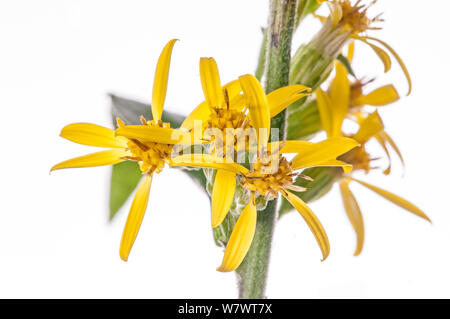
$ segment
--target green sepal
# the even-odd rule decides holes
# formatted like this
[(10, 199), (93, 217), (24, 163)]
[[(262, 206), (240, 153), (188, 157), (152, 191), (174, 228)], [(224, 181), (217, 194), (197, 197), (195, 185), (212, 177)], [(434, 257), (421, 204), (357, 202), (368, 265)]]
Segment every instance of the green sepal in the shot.
[(341, 54), (339, 54), (337, 58), (337, 60), (341, 62), (345, 67), (346, 68), (348, 73), (354, 77), (356, 77), (351, 65), (350, 60), (349, 62), (348, 58)]
[[(294, 184), (308, 189), (304, 192), (292, 192), (300, 197), (304, 201), (309, 203), (319, 199), (330, 191), (333, 185), (339, 178), (342, 174), (342, 169), (334, 167), (316, 167), (314, 168), (305, 169), (302, 173), (303, 174), (312, 178), (313, 178), (313, 181), (309, 181), (302, 178), (297, 178)], [(285, 214), (288, 213), (294, 209), (290, 203), (283, 198), (281, 204), (279, 214), (279, 218)]]

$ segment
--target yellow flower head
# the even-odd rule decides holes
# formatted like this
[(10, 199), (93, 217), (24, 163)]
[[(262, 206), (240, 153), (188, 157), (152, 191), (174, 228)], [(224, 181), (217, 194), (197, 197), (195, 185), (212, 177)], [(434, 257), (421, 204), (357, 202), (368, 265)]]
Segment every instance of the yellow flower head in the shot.
[[(338, 158), (352, 165), (354, 169), (352, 173), (359, 170), (369, 173), (372, 168), (371, 163), (374, 160), (366, 150), (366, 143), (373, 138), (377, 140), (387, 153), (390, 160), (386, 144), (390, 144), (402, 159), (398, 148), (390, 137), (384, 130), (384, 125), (377, 111), (367, 115), (359, 109), (356, 113), (352, 113), (352, 109), (356, 106), (360, 107), (365, 104), (380, 105), (398, 98), (391, 88), (384, 87), (374, 91), (366, 96), (353, 92), (345, 68), (342, 64), (336, 63), (336, 75), (332, 82), (328, 94), (319, 88), (316, 92), (317, 102), (323, 128), (329, 137), (335, 138), (341, 136), (349, 136), (360, 143), (360, 147), (354, 148)], [(395, 204), (429, 221), (429, 219), (424, 212), (414, 205), (402, 198), (385, 190), (354, 178), (348, 173), (343, 173), (339, 183), (344, 205), (348, 217), (355, 231), (357, 238), (357, 246), (354, 254), (359, 255), (362, 250), (364, 241), (364, 227), (362, 215), (358, 204), (349, 187), (349, 183), (354, 181), (364, 186)], [(359, 126), (358, 132), (351, 134), (345, 134), (342, 130), (343, 120), (350, 115), (354, 116)], [(390, 165), (384, 172), (389, 173)]]
[(376, 22), (382, 22), (380, 15), (370, 18), (366, 15), (368, 10), (376, 1), (372, 1), (368, 4), (361, 4), (362, 0), (359, 0), (353, 3), (349, 0), (328, 0), (330, 1), (317, 1), (321, 3), (326, 2), (330, 9), (330, 16), (327, 18), (318, 16), (325, 26), (333, 30), (337, 30), (343, 34), (347, 34), (347, 38), (358, 40), (370, 46), (384, 65), (384, 73), (388, 72), (391, 68), (392, 62), (389, 53), (397, 60), (408, 82), (408, 91), (407, 95), (411, 94), (412, 85), (410, 76), (405, 64), (401, 58), (392, 47), (385, 42), (377, 38), (366, 35), (366, 31), (382, 29), (377, 26), (372, 26)]
[(116, 164), (125, 160), (138, 161), (144, 178), (138, 188), (131, 207), (123, 233), (120, 248), (120, 257), (125, 261), (127, 260), (131, 249), (136, 238), (146, 210), (153, 173), (159, 173), (169, 161), (172, 147), (187, 135), (184, 131), (172, 129), (169, 124), (161, 122), (161, 117), (166, 94), (171, 54), (176, 40), (170, 40), (164, 48), (160, 56), (157, 64), (154, 82), (152, 100), (152, 108), (153, 120), (147, 121), (141, 117), (142, 125), (127, 126), (118, 118), (118, 131), (92, 124), (82, 123), (71, 124), (63, 128), (61, 132), (61, 137), (80, 144), (107, 148), (111, 149), (68, 160), (55, 165), (51, 170), (55, 170), (67, 168), (100, 166)]
[[(197, 154), (183, 155), (172, 159), (172, 165), (177, 165), (212, 168), (217, 169), (212, 195), (212, 222), (213, 228), (219, 226), (226, 216), (232, 203), (236, 187), (237, 177), (244, 189), (250, 193), (251, 199), (238, 219), (227, 246), (222, 264), (217, 270), (222, 271), (232, 271), (239, 266), (246, 254), (252, 241), (256, 225), (256, 217), (255, 196), (263, 196), (269, 199), (277, 197), (280, 192), (299, 212), (307, 223), (315, 236), (325, 260), (329, 253), (329, 242), (321, 223), (305, 203), (289, 190), (302, 191), (294, 182), (295, 177), (308, 178), (296, 172), (308, 167), (327, 166), (342, 166), (347, 172), (351, 169), (350, 165), (335, 158), (359, 145), (355, 140), (344, 137), (338, 137), (315, 143), (304, 141), (285, 141), (268, 143), (266, 138), (258, 138), (258, 156), (256, 161), (250, 169), (235, 162), (211, 155), (203, 154)], [(268, 118), (269, 108), (264, 91), (258, 80), (250, 75), (244, 75), (240, 80), (247, 106), (250, 112), (250, 121), (255, 129), (264, 131), (270, 128), (270, 122)], [(296, 154), (292, 160), (288, 161), (283, 155), (287, 153)]]

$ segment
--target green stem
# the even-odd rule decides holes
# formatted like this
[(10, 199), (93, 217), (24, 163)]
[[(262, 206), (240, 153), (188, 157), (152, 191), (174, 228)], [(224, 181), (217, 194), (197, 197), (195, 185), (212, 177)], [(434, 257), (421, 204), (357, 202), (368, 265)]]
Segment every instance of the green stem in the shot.
[[(266, 64), (266, 93), (287, 85), (289, 81), (289, 75), (291, 48), (291, 42), (295, 24), (295, 20), (297, 8), (298, 0), (270, 0), (270, 7), (269, 26), (267, 30)], [(274, 228), (278, 214), (278, 198), (269, 202), (264, 210), (258, 212), (258, 219), (254, 238), (250, 249), (240, 267), (236, 270), (239, 278), (239, 298), (263, 298), (266, 284), (272, 239)], [(286, 112), (282, 112), (272, 119), (271, 124), (272, 128), (278, 128), (280, 133), (279, 139), (284, 140), (286, 135)]]

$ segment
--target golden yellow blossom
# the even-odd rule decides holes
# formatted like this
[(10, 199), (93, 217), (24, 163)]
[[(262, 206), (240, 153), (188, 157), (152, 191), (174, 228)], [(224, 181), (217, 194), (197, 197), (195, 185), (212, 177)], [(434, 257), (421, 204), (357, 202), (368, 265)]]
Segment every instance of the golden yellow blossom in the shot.
[[(302, 141), (284, 141), (267, 143), (267, 139), (258, 139), (258, 157), (250, 170), (240, 164), (211, 155), (205, 154), (197, 154), (183, 155), (172, 159), (172, 165), (177, 165), (214, 168), (218, 170), (212, 195), (212, 213), (216, 226), (222, 222), (230, 208), (236, 186), (236, 178), (238, 177), (243, 188), (250, 193), (250, 200), (238, 220), (227, 245), (222, 263), (218, 271), (232, 271), (238, 267), (247, 253), (254, 235), (257, 215), (255, 204), (255, 196), (261, 196), (272, 199), (280, 193), (297, 209), (312, 231), (322, 251), (323, 259), (326, 259), (329, 253), (329, 244), (327, 236), (320, 222), (304, 202), (289, 190), (300, 191), (304, 190), (293, 184), (296, 178), (310, 178), (297, 172), (307, 167), (326, 166), (342, 166), (348, 172), (352, 166), (335, 158), (347, 152), (359, 144), (354, 140), (344, 137), (337, 137), (317, 143)], [(245, 99), (253, 115), (251, 120), (255, 129), (265, 129), (270, 130), (270, 122), (264, 119), (269, 111), (269, 106), (264, 92), (258, 80), (253, 75), (244, 75), (239, 79), (244, 92)], [(282, 154), (287, 153), (296, 154), (290, 162)], [(219, 175), (221, 180), (216, 181)]]
[(80, 144), (107, 148), (111, 149), (68, 160), (55, 165), (51, 171), (66, 168), (99, 166), (115, 164), (125, 160), (138, 161), (144, 178), (138, 188), (130, 209), (122, 237), (120, 248), (120, 257), (126, 262), (131, 249), (136, 238), (146, 210), (153, 174), (161, 171), (170, 158), (172, 147), (183, 139), (187, 133), (181, 130), (171, 129), (169, 123), (162, 123), (161, 118), (166, 94), (170, 62), (172, 50), (176, 40), (168, 41), (161, 54), (158, 61), (155, 74), (152, 98), (152, 108), (153, 120), (147, 121), (141, 117), (142, 125), (127, 126), (118, 118), (118, 131), (92, 124), (82, 123), (70, 124), (61, 130), (61, 137)]
[[(373, 138), (377, 139), (387, 151), (385, 142), (391, 144), (400, 155), (398, 148), (389, 136), (385, 133), (383, 123), (377, 111), (367, 115), (359, 111), (358, 115), (359, 130), (353, 134), (344, 134), (342, 131), (342, 125), (349, 112), (349, 108), (352, 104), (351, 93), (351, 87), (349, 83), (346, 68), (340, 63), (336, 63), (336, 75), (332, 82), (328, 94), (319, 88), (316, 92), (317, 102), (323, 128), (329, 138), (334, 138), (345, 135), (354, 139), (359, 142), (361, 146), (353, 149), (339, 157), (339, 159), (353, 165), (353, 172), (360, 170), (364, 170), (366, 174), (370, 172), (372, 168), (371, 163), (373, 159), (366, 150), (366, 143)], [(427, 220), (430, 220), (423, 211), (404, 199), (385, 190), (354, 178), (349, 173), (343, 173), (339, 184), (345, 209), (348, 217), (356, 233), (357, 239), (357, 246), (354, 254), (359, 255), (363, 247), (364, 239), (364, 227), (362, 215), (358, 204), (354, 196), (349, 187), (349, 183), (354, 181), (364, 186), (397, 205)], [(395, 96), (392, 93), (391, 96), (385, 98), (388, 100)], [(365, 104), (369, 104), (366, 97)], [(378, 97), (373, 100), (381, 100)]]

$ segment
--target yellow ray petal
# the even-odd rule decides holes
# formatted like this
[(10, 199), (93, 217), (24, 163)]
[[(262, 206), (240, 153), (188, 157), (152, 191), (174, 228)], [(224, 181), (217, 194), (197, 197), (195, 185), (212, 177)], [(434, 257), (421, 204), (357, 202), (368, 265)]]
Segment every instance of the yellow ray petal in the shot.
[(355, 181), (376, 193), (395, 204), (414, 214), (431, 222), (431, 221), (425, 213), (417, 207), (408, 201), (400, 197), (385, 190), (375, 186), (359, 180), (353, 178), (351, 179)]
[(332, 132), (331, 137), (335, 137), (340, 135), (343, 121), (347, 114), (348, 109), (349, 105), (350, 91), (350, 84), (348, 78), (348, 73), (346, 68), (341, 62), (336, 62), (336, 75), (330, 86), (330, 97), (332, 112), (333, 116), (331, 118), (332, 128)]
[(280, 153), (301, 153), (305, 151), (309, 151), (314, 144), (314, 143), (308, 141), (296, 140), (286, 140), (288, 141), (276, 142), (271, 142), (269, 145), (269, 150), (277, 149), (281, 143), (282, 146), (280, 150)]
[(368, 116), (361, 122), (360, 127), (357, 133), (352, 137), (360, 143), (363, 144), (380, 132), (384, 129), (383, 123), (377, 111), (375, 111)]
[(408, 84), (408, 91), (407, 95), (411, 94), (412, 87), (412, 83), (410, 75), (408, 70), (406, 66), (401, 58), (394, 49), (385, 42), (379, 39), (372, 37), (365, 37), (365, 39), (371, 40), (379, 43), (385, 47), (395, 58), (399, 64), (407, 80)]
[(354, 254), (356, 257), (360, 254), (363, 248), (364, 240), (364, 226), (363, 217), (359, 206), (355, 198), (348, 185), (350, 180), (342, 180), (339, 184), (342, 198), (345, 210), (347, 215), (356, 234), (357, 244)]
[(99, 166), (112, 165), (123, 161), (122, 157), (131, 155), (130, 153), (123, 149), (111, 149), (113, 150), (108, 150), (94, 153), (79, 157), (64, 161), (55, 165), (51, 169), (51, 171), (62, 169), (71, 168), (92, 167)]
[(362, 95), (355, 99), (352, 104), (359, 106), (367, 105), (378, 106), (383, 106), (394, 102), (400, 99), (397, 91), (394, 86), (390, 84), (391, 85), (386, 85), (378, 88), (366, 95)]
[(387, 143), (389, 143), (392, 148), (393, 148), (400, 160), (403, 166), (405, 165), (404, 160), (404, 159), (399, 148), (391, 137), (386, 131), (383, 131), (379, 133)]
[(287, 107), (296, 101), (307, 95), (311, 90), (307, 87), (303, 85), (290, 85), (278, 89), (268, 94), (267, 97), (268, 102), (270, 111), (270, 117), (273, 117), (283, 111)]
[[(331, 102), (329, 96), (319, 88), (315, 91), (317, 100), (317, 106), (319, 111), (322, 127), (327, 134), (328, 137), (332, 137), (333, 131), (333, 127), (332, 120), (333, 116)], [(340, 129), (337, 136), (341, 135), (341, 131)]]
[(244, 174), (248, 173), (248, 169), (241, 165), (233, 162), (229, 162), (225, 159), (217, 157), (212, 155), (204, 154), (187, 154), (171, 158), (170, 166), (178, 166), (201, 167), (208, 168), (221, 169), (238, 174), (244, 175)]
[(323, 260), (324, 260), (328, 257), (330, 250), (330, 246), (328, 238), (326, 233), (321, 223), (309, 207), (300, 198), (286, 190), (282, 191), (282, 193), (285, 198), (292, 204), (301, 215), (309, 227), (315, 237), (318, 244), (322, 252)]
[(120, 136), (124, 136), (131, 139), (136, 139), (142, 141), (152, 142), (164, 144), (175, 144), (179, 143), (184, 140), (190, 141), (190, 137), (188, 133), (184, 131), (176, 129), (166, 128), (157, 127), (148, 125), (130, 125), (123, 127), (119, 127), (116, 131), (116, 135)]
[[(204, 101), (193, 110), (186, 118), (182, 124), (180, 128), (186, 129), (187, 130), (191, 130), (194, 126), (194, 121), (197, 120), (206, 121), (210, 113), (210, 108), (208, 102)], [(239, 80), (235, 80), (224, 85), (222, 89), (227, 91), (230, 101), (234, 100), (238, 97), (240, 92), (242, 91)]]
[(342, 167), (344, 173), (348, 173), (352, 171), (352, 165), (343, 161), (337, 160), (327, 160), (327, 161), (317, 164), (314, 165), (314, 167)]
[(217, 170), (212, 193), (212, 227), (214, 228), (218, 226), (222, 223), (228, 212), (232, 204), (236, 186), (236, 173), (231, 172), (223, 170)]
[(367, 41), (363, 38), (358, 38), (365, 43), (370, 46), (377, 55), (383, 64), (384, 66), (384, 72), (386, 73), (391, 69), (392, 63), (390, 56), (388, 55), (386, 51), (385, 51), (381, 48)]
[(391, 171), (392, 162), (389, 150), (387, 147), (386, 142), (384, 138), (381, 134), (383, 132), (381, 132), (376, 135), (375, 134), (375, 138), (383, 149), (386, 155), (388, 160), (388, 164), (387, 168), (383, 170), (383, 172), (385, 175), (389, 175)]
[(226, 248), (221, 266), (217, 268), (218, 271), (225, 272), (229, 272), (235, 270), (241, 263), (245, 257), (251, 245), (255, 233), (257, 218), (257, 213), (254, 201), (254, 194), (250, 200), (250, 201), (244, 209), (237, 221), (235, 225)]
[(224, 96), (220, 82), (219, 74), (216, 62), (213, 58), (200, 58), (200, 74), (202, 86), (205, 98), (208, 104), (212, 108), (219, 108), (223, 106), (224, 102)]
[(336, 137), (338, 138), (333, 138), (317, 143), (313, 143), (309, 148), (305, 146), (304, 150), (294, 157), (292, 161), (292, 165), (294, 169), (299, 169), (308, 167), (312, 167), (327, 161), (332, 160), (341, 155), (347, 152), (355, 147), (359, 146), (359, 143), (353, 139), (342, 137)]
[(348, 46), (347, 59), (350, 63), (353, 61), (355, 46), (355, 41), (351, 41)]
[(153, 120), (157, 121), (161, 119), (167, 90), (168, 77), (170, 65), (172, 50), (175, 43), (178, 39), (171, 39), (166, 45), (163, 49), (158, 60), (156, 68), (153, 87), (152, 98), (152, 110)]
[(152, 179), (152, 175), (146, 174), (143, 180), (140, 184), (138, 188), (130, 209), (124, 230), (122, 236), (120, 247), (120, 258), (125, 261), (127, 261), (132, 247), (134, 243), (140, 228), (147, 207), (149, 195)]
[(108, 128), (93, 124), (85, 123), (74, 123), (66, 126), (61, 130), (60, 136), (73, 142), (85, 145), (102, 147), (115, 148), (123, 148), (127, 146), (125, 137), (116, 137), (113, 130)]
[(267, 97), (260, 83), (253, 75), (247, 74), (239, 77), (240, 83), (246, 97), (250, 117), (252, 124), (256, 131), (258, 138), (258, 144), (259, 150), (267, 146), (267, 144), (270, 132), (270, 112)]

